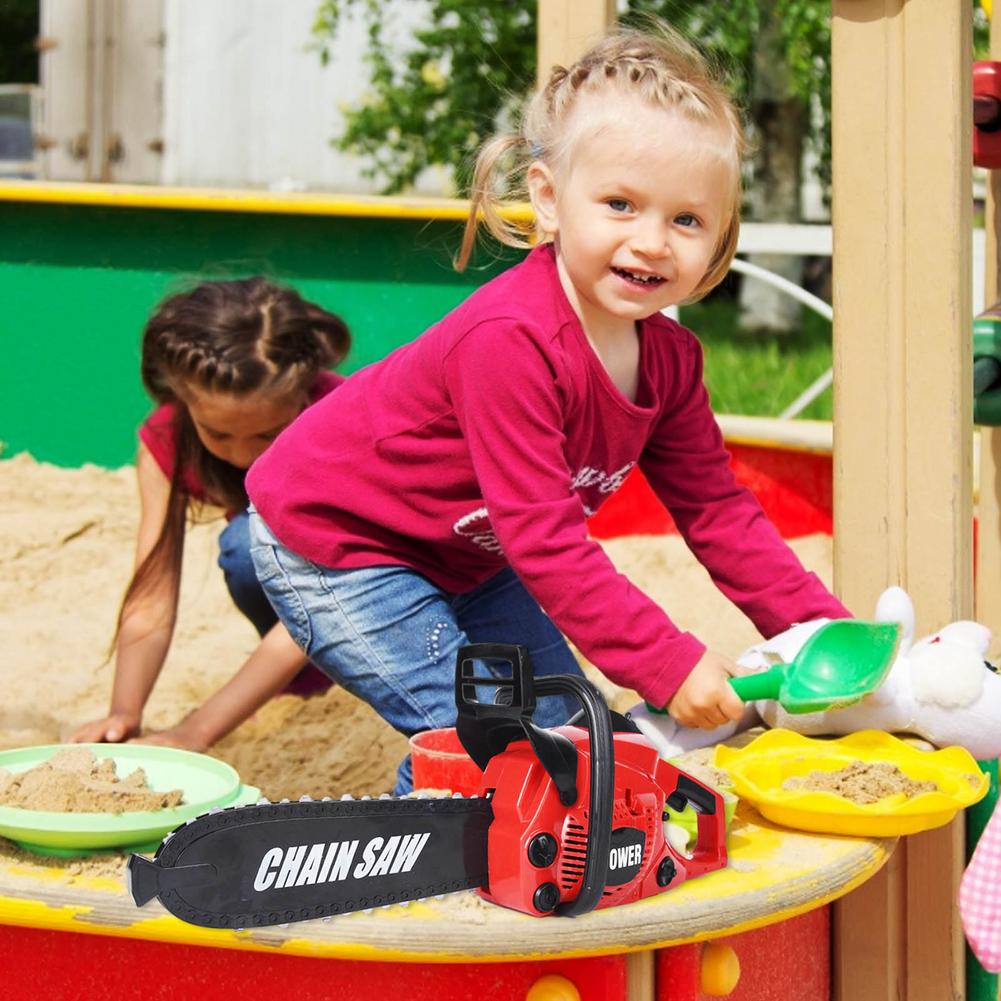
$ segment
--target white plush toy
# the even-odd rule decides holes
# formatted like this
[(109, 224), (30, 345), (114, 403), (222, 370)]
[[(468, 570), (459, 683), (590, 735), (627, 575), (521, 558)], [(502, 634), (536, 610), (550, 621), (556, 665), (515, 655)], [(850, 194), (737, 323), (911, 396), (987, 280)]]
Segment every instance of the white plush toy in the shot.
[[(961, 745), (981, 760), (1001, 756), (1001, 677), (986, 666), (985, 657), (992, 637), (989, 628), (972, 621), (957, 621), (914, 643), (914, 609), (910, 597), (899, 587), (890, 587), (878, 600), (875, 618), (880, 621), (901, 623), (902, 635), (897, 656), (885, 681), (876, 691), (851, 707), (799, 715), (788, 713), (773, 700), (753, 703), (740, 721), (708, 731), (683, 728), (669, 716), (652, 713), (642, 704), (629, 712), (638, 725), (665, 757), (720, 741), (761, 721), (772, 727), (783, 727), (806, 735), (845, 734), (867, 729), (916, 734), (938, 747)], [(827, 619), (798, 625), (745, 651), (737, 660), (749, 673), (763, 670), (775, 663), (791, 661), (804, 643)]]

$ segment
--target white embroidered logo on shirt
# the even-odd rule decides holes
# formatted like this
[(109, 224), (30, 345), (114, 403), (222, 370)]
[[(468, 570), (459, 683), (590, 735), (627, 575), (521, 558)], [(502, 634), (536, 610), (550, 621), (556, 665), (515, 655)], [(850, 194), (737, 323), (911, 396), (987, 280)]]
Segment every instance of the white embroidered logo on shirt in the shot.
[(486, 507), (480, 507), (459, 519), (453, 526), (453, 532), (460, 537), (467, 539), (475, 545), (488, 552), (502, 554), (503, 550), (490, 524)]
[[(636, 463), (631, 461), (616, 471), (609, 473), (591, 466), (582, 466), (571, 480), (571, 489), (577, 493), (581, 500), (585, 515), (589, 517), (595, 513), (597, 506), (593, 508), (585, 502), (584, 491), (595, 491), (602, 495), (608, 495), (618, 490)], [(503, 550), (490, 523), (486, 507), (480, 507), (465, 515), (454, 523), (453, 532), (487, 552), (502, 555)]]
[(591, 466), (584, 466), (576, 473), (571, 482), (571, 489), (576, 490), (586, 487), (594, 487), (602, 494), (609, 494), (618, 490), (622, 485), (626, 477), (636, 463), (631, 461), (615, 472), (609, 473)]
[(616, 471), (609, 473), (591, 466), (584, 466), (580, 468), (571, 481), (571, 487), (580, 497), (586, 517), (590, 517), (596, 513), (598, 505), (592, 508), (586, 501), (584, 497), (584, 490), (590, 488), (596, 490), (599, 494), (608, 495), (618, 490), (622, 485), (626, 477), (635, 465), (635, 462), (631, 461)]

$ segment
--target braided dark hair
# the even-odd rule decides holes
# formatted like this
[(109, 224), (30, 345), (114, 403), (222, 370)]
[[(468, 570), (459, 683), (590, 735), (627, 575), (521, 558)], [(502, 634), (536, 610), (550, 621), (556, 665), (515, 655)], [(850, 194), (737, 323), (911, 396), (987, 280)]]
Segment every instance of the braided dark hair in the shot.
[(186, 517), (193, 500), (184, 486), (186, 472), (190, 470), (204, 486), (207, 500), (231, 510), (243, 510), (248, 502), (244, 481), (245, 471), (211, 454), (200, 441), (183, 398), (190, 388), (239, 396), (261, 391), (302, 398), (305, 403), (320, 372), (341, 362), (352, 343), (347, 326), (338, 316), (303, 298), (297, 291), (258, 276), (239, 280), (206, 282), (162, 300), (147, 322), (142, 338), (141, 377), (147, 391), (157, 404), (175, 404), (174, 424), (176, 452), (165, 521), (155, 545), (135, 572), (125, 594), (119, 616), (119, 627), (125, 607), (143, 591), (156, 571), (169, 571), (179, 578)]
[(257, 277), (241, 280), (204, 283), (188, 292), (173, 295), (160, 304), (146, 325), (143, 338), (141, 375), (150, 396), (161, 403), (177, 400), (179, 386), (190, 385), (206, 390), (240, 395), (268, 388), (280, 392), (308, 391), (319, 371), (343, 360), (351, 341), (348, 331), (341, 318), (302, 298), (296, 290)]

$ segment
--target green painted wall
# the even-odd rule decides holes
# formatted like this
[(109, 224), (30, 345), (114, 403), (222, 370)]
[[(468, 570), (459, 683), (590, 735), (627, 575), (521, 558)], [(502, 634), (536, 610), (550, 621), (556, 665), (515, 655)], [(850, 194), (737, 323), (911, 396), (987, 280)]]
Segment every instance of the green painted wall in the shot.
[(0, 207), (0, 438), (5, 458), (26, 450), (38, 459), (70, 467), (89, 462), (111, 467), (134, 461), (136, 428), (151, 407), (138, 377), (140, 335), (145, 318), (161, 297), (194, 281), (262, 273), (295, 286), (301, 293), (342, 316), (352, 329), (355, 345), (343, 370), (354, 371), (413, 338), (518, 255), (501, 260), (482, 253), (483, 264), (458, 275), (450, 265), (461, 235), (461, 223), (303, 215), (116, 208), (40, 203), (1, 202)]

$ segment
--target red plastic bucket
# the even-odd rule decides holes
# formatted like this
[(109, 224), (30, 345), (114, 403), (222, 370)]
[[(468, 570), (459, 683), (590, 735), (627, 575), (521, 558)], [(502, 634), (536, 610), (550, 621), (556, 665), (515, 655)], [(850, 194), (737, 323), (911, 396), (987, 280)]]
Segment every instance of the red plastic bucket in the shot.
[(479, 792), (483, 774), (461, 746), (455, 728), (428, 730), (414, 735), (409, 740), (411, 754), (414, 788), (449, 789), (467, 796)]

